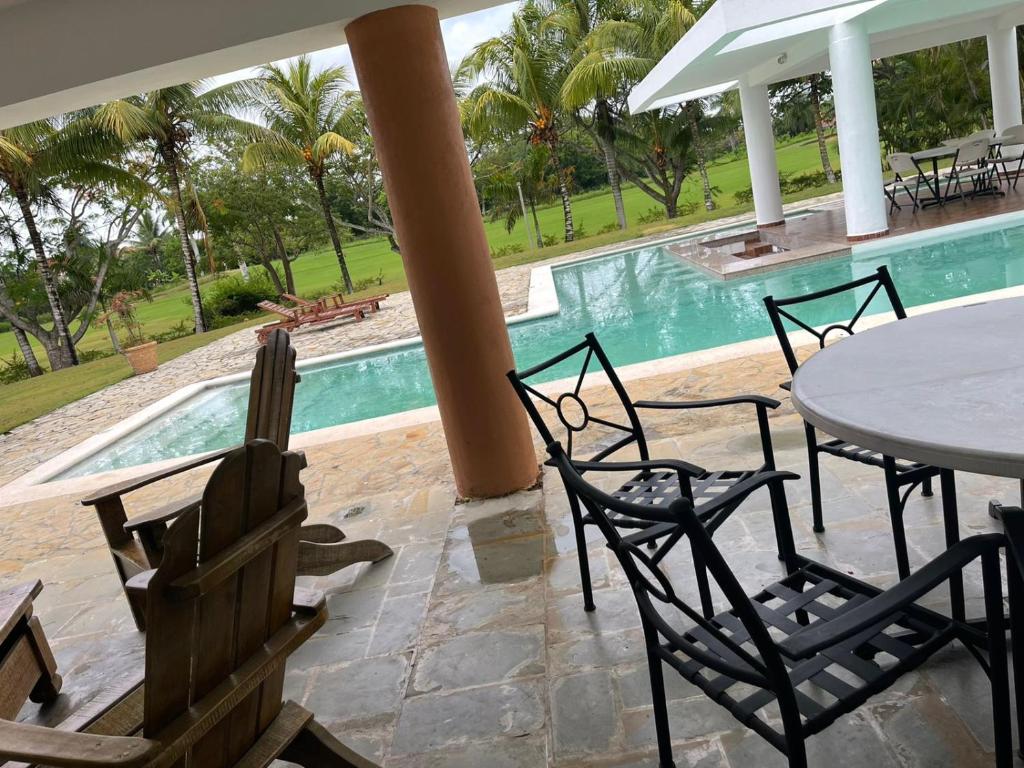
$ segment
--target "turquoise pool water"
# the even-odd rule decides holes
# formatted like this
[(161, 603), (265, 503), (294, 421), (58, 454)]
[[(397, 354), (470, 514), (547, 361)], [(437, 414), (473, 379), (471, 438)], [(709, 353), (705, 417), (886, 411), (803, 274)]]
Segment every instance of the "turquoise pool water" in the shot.
[[(976, 233), (916, 247), (900, 246), (726, 282), (706, 277), (661, 247), (647, 248), (558, 268), (553, 273), (561, 310), (556, 316), (510, 325), (509, 330), (518, 366), (525, 367), (548, 358), (576, 342), (588, 331), (595, 331), (615, 365), (625, 365), (771, 335), (762, 300), (765, 295), (794, 296), (862, 276), (888, 264), (904, 303), (909, 307), (1024, 283), (1024, 224), (987, 232)], [(304, 368), (296, 393), (293, 434), (433, 405), (434, 396), (422, 347), (418, 346)], [(60, 475), (64, 479), (222, 448), (239, 441), (244, 429), (248, 382), (212, 389), (179, 406)], [(856, 308), (854, 297), (836, 297), (816, 303), (806, 317), (816, 325), (849, 318)], [(576, 373), (568, 368), (552, 372), (552, 379)]]

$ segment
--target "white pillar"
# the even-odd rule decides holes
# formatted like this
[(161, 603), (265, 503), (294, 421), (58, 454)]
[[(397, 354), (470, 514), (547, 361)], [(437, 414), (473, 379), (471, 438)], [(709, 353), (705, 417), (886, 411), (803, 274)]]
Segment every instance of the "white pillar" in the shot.
[(841, 164), (848, 239), (864, 239), (888, 233), (888, 223), (884, 193), (870, 45), (866, 29), (859, 19), (836, 24), (830, 31), (829, 54)]
[(994, 126), (998, 134), (1010, 127), (1024, 123), (1022, 116), (1022, 106), (1020, 84), (1018, 69), (1018, 47), (1015, 27), (998, 30), (987, 35), (987, 42)]
[(739, 89), (745, 139), (753, 193), (756, 218), (759, 228), (783, 223), (784, 219), (771, 114), (767, 85), (751, 86), (741, 82)]

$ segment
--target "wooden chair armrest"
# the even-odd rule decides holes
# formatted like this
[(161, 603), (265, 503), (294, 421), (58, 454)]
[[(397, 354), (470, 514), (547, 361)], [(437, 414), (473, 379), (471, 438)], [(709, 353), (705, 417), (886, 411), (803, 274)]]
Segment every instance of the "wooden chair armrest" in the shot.
[(108, 736), (64, 731), (52, 728), (8, 721), (0, 721), (0, 760), (16, 760), (62, 768), (85, 768), (109, 766), (120, 766), (127, 768), (143, 766), (153, 758), (161, 746), (159, 742), (138, 737)]
[(0, 646), (23, 617), (30, 616), (32, 612), (32, 601), (42, 590), (42, 582), (37, 580), (33, 582), (27, 582), (0, 592)]
[(107, 486), (89, 497), (82, 499), (81, 504), (85, 506), (94, 506), (147, 486), (153, 483), (221, 459), (233, 449), (225, 449), (198, 458), (167, 469), (157, 471), (138, 478)]
[(133, 533), (139, 530), (155, 525), (163, 525), (172, 521), (186, 512), (200, 505), (202, 500), (201, 492), (187, 499), (170, 503), (150, 512), (133, 517), (124, 524), (124, 530), (129, 533)]

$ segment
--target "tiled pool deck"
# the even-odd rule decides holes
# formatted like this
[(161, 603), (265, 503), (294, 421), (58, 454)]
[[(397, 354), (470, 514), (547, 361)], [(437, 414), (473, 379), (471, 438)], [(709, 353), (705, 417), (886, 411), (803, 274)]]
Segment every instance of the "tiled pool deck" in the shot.
[[(310, 448), (305, 478), (313, 518), (341, 524), (350, 538), (379, 537), (396, 549), (395, 558), (318, 580), (329, 594), (330, 622), (289, 662), (288, 695), (306, 704), (345, 741), (391, 768), (506, 768), (534, 766), (655, 766), (651, 705), (638, 616), (620, 570), (595, 537), (590, 538), (598, 611), (583, 612), (570, 518), (559, 480), (548, 474), (541, 489), (490, 502), (457, 505), (438, 423)], [(111, 678), (140, 671), (141, 636), (135, 632), (93, 516), (67, 497), (5, 507), (0, 517), (4, 542), (0, 584), (41, 577), (46, 585), (37, 605), (65, 678), (64, 696), (51, 717), (74, 708)], [(812, 766), (991, 766), (987, 680), (967, 653), (953, 648), (810, 743)], [(789, 499), (799, 547), (851, 573), (885, 584), (894, 581), (892, 548), (880, 471), (826, 459), (823, 474), (827, 531), (819, 537), (810, 532), (806, 480), (790, 485)], [(675, 679), (668, 684), (678, 766), (757, 768), (784, 765), (779, 755), (692, 688)], [(678, 456), (711, 467), (752, 466), (760, 462), (752, 415), (743, 407), (654, 417), (655, 455)], [(629, 383), (634, 397), (675, 399), (709, 397), (740, 391), (773, 393), (784, 376), (779, 355), (762, 355)], [(774, 579), (778, 569), (765, 497), (751, 502), (717, 537), (748, 588)], [(1016, 499), (1013, 482), (963, 475), (958, 477), (963, 535), (990, 528), (985, 506), (990, 498)], [(917, 565), (943, 547), (939, 496), (911, 501), (906, 520)], [(805, 471), (802, 426), (786, 404), (772, 419), (780, 467)], [(160, 487), (161, 502), (202, 482), (199, 474)], [(158, 502), (155, 494), (137, 494), (138, 510)], [(968, 580), (969, 595), (978, 596), (978, 575)], [(611, 392), (603, 388), (598, 399), (610, 403)]]

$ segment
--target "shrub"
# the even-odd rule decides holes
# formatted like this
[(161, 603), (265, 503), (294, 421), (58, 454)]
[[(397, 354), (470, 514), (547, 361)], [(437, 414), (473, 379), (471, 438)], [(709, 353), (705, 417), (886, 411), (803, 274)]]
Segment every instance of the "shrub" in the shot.
[(547, 235), (543, 237), (543, 243), (544, 247), (549, 247), (557, 245), (559, 241), (557, 237), (553, 235)]
[(277, 292), (266, 271), (261, 267), (251, 269), (249, 280), (245, 280), (239, 274), (219, 278), (206, 288), (203, 305), (206, 316), (213, 323), (216, 317), (236, 317), (259, 311), (258, 303), (265, 300), (277, 300)]
[(601, 227), (598, 231), (598, 235), (608, 234), (615, 231), (619, 229), (617, 222), (612, 222)]
[(637, 222), (640, 224), (651, 224), (666, 219), (667, 215), (664, 209), (656, 207), (652, 207), (645, 213), (638, 217)]
[(748, 186), (748, 187), (741, 189), (734, 193), (733, 197), (737, 204), (744, 205), (750, 205), (753, 201), (753, 193), (752, 186)]
[(13, 352), (9, 358), (0, 359), (0, 384), (10, 384), (30, 378), (29, 365), (17, 352)]
[(588, 234), (583, 226), (574, 226), (574, 230), (573, 234), (574, 240), (581, 240), (587, 238)]
[(159, 343), (163, 343), (187, 336), (192, 335), (194, 331), (194, 326), (188, 322), (183, 320), (178, 323), (168, 330), (161, 333), (150, 334), (150, 338)]
[(90, 350), (86, 351), (78, 351), (78, 358), (80, 363), (87, 363), (113, 356), (116, 354), (111, 350)]
[(520, 253), (525, 251), (525, 247), (521, 244), (517, 243), (511, 243), (491, 251), (491, 259), (497, 259)]

